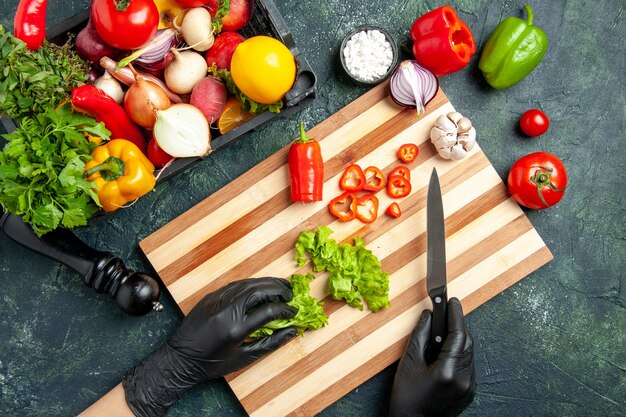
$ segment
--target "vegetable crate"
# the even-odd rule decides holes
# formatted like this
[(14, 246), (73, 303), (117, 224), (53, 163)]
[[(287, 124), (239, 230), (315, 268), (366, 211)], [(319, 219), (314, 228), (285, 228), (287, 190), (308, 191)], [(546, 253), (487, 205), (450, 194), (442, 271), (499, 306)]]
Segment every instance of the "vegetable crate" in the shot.
[[(222, 135), (215, 129), (211, 129), (211, 146), (214, 152), (219, 150), (234, 142), (248, 132), (254, 130), (279, 117), (288, 116), (310, 105), (316, 95), (316, 76), (305, 57), (301, 54), (290, 31), (275, 4), (272, 0), (255, 0), (253, 4), (253, 14), (251, 19), (245, 27), (239, 32), (247, 38), (257, 35), (264, 35), (273, 37), (284, 43), (295, 57), (297, 64), (297, 73), (295, 83), (284, 99), (284, 106), (279, 114), (268, 112), (260, 113), (250, 120)], [(90, 15), (90, 11), (88, 8), (47, 31), (49, 40), (56, 43), (64, 43), (68, 33), (78, 33), (86, 24)], [(158, 182), (160, 182), (182, 171), (192, 164), (196, 162), (201, 158), (178, 158), (160, 176)], [(11, 133), (16, 127), (16, 122), (3, 115), (0, 119), (5, 130)]]

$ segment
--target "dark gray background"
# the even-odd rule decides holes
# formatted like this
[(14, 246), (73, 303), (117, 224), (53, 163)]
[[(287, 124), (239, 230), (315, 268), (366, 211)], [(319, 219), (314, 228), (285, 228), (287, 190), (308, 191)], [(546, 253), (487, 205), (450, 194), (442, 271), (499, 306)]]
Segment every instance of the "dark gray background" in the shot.
[[(513, 161), (529, 152), (548, 151), (561, 157), (571, 178), (564, 199), (556, 207), (527, 214), (555, 256), (555, 260), (467, 316), (476, 344), (477, 395), (463, 416), (622, 416), (626, 405), (626, 313), (624, 195), (624, 6), (624, 0), (588, 1), (534, 1), (535, 23), (545, 30), (550, 41), (549, 50), (539, 67), (519, 84), (505, 91), (492, 90), (483, 80), (477, 68), (478, 55), (464, 71), (440, 79), (442, 87), (458, 111), (471, 118), (477, 130), (480, 144), (504, 180)], [(0, 233), (0, 416), (64, 416), (77, 414), (118, 383), (123, 372), (164, 342), (181, 318), (170, 297), (162, 297), (166, 311), (138, 318), (125, 316), (112, 301), (84, 287), (79, 276), (67, 268), (22, 248)], [(372, 23), (386, 28), (402, 43), (414, 19), (444, 1), (278, 0), (277, 5), (318, 77), (318, 98), (308, 109), (249, 134), (233, 146), (211, 156), (139, 200), (131, 209), (123, 210), (89, 228), (78, 231), (79, 236), (94, 247), (115, 253), (135, 269), (152, 271), (138, 248), (139, 241), (275, 152), (296, 137), (298, 121), (312, 127), (367, 91), (352, 84), (337, 70), (338, 48), (342, 35), (358, 24)], [(385, 416), (394, 367), (389, 368), (324, 411), (323, 416)], [(226, 384), (220, 379), (189, 392), (169, 413), (173, 416), (241, 416), (245, 414)], [(470, 26), (480, 47), (500, 20), (509, 15), (521, 16), (523, 1), (499, 0), (449, 1)], [(532, 107), (543, 109), (552, 121), (548, 134), (534, 140), (523, 137), (515, 129), (520, 114)], [(49, 0), (48, 27), (88, 7), (88, 0)], [(10, 29), (18, 0), (0, 2), (0, 22)]]

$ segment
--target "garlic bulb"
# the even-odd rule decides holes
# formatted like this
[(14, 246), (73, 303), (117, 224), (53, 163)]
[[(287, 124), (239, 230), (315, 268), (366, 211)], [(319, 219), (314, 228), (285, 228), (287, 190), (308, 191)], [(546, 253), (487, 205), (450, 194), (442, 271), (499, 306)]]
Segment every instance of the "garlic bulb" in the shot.
[(153, 132), (155, 139), (161, 149), (173, 157), (179, 158), (186, 157), (201, 157), (205, 156), (211, 152), (210, 139), (210, 131), (208, 121), (199, 109), (189, 104), (182, 103), (175, 104), (164, 110), (155, 110), (156, 116), (156, 121)]
[(430, 132), (430, 137), (431, 141), (436, 148), (440, 156), (446, 159), (457, 160), (463, 159), (474, 146), (476, 142), (476, 132), (470, 120), (457, 112), (451, 112), (447, 114), (439, 116)]
[(124, 98), (125, 94), (118, 80), (113, 77), (108, 71), (104, 71), (103, 75), (94, 81), (93, 85), (103, 91), (109, 96), (115, 100), (119, 104), (121, 104)]

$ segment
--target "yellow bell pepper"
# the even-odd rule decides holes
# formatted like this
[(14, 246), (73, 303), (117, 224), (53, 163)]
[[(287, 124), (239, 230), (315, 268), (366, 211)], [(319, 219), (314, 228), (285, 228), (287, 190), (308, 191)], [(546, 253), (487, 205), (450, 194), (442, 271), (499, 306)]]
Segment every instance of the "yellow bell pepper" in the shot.
[(95, 184), (100, 203), (105, 211), (111, 212), (144, 195), (154, 188), (156, 181), (154, 174), (154, 166), (135, 144), (124, 139), (116, 139), (94, 149), (92, 153), (92, 160), (85, 165), (85, 176)]
[(176, 16), (180, 14), (185, 8), (183, 7), (174, 0), (154, 0), (155, 5), (156, 5), (159, 12), (160, 18), (158, 29), (164, 29), (172, 27), (172, 23)]

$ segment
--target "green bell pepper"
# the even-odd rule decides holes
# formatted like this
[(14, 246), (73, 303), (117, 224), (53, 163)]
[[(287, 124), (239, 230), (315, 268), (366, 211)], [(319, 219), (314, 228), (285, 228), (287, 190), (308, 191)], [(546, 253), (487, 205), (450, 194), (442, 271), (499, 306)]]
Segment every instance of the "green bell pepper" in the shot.
[(487, 41), (484, 48), (479, 61), (479, 67), (488, 83), (496, 89), (503, 89), (512, 86), (528, 75), (539, 63), (543, 57), (548, 47), (548, 40), (544, 31), (540, 28), (533, 25), (533, 12), (529, 4), (524, 4), (528, 17), (527, 21), (511, 16), (500, 22)]

